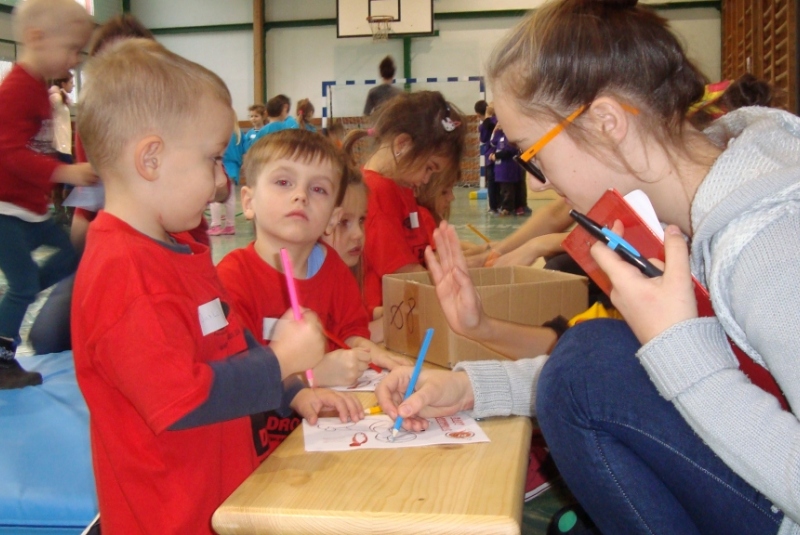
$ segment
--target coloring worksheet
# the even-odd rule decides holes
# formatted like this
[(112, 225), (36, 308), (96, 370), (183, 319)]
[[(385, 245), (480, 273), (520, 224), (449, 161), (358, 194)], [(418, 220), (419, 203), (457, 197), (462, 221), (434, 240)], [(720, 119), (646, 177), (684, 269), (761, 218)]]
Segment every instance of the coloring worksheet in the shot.
[(333, 387), (332, 390), (343, 391), (348, 391), (352, 392), (357, 391), (367, 391), (374, 392), (377, 385), (388, 373), (387, 371), (377, 372), (369, 368), (368, 367), (354, 385), (347, 387)]
[(315, 426), (303, 419), (303, 429), (306, 452), (349, 451), (364, 449), (388, 449), (450, 444), (458, 444), (491, 442), (475, 420), (462, 412), (452, 416), (429, 419), (430, 425), (425, 432), (417, 433), (401, 430), (393, 443), (389, 441), (394, 423), (386, 414), (368, 416), (356, 423), (351, 422), (343, 423), (337, 418), (320, 418)]

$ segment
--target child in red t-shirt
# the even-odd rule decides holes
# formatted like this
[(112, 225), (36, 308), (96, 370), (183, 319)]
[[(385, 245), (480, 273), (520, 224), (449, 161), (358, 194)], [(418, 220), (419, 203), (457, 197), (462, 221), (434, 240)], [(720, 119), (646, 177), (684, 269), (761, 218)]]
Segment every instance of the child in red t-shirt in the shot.
[(433, 228), (425, 228), (433, 220), (420, 216), (420, 210), (415, 198), (413, 189), (429, 180), (432, 173), (458, 167), (465, 137), (465, 127), (460, 112), (438, 92), (421, 91), (398, 95), (376, 110), (373, 128), (369, 131), (359, 130), (351, 131), (345, 141), (345, 150), (350, 151), (358, 139), (371, 134), (375, 135), (377, 148), (364, 165), (363, 174), (369, 191), (364, 262), (364, 292), (368, 310), (374, 315), (374, 309), (382, 305), (382, 277), (386, 274), (424, 270), (424, 250), (431, 242)]
[[(403, 359), (394, 360), (392, 355), (369, 340), (368, 320), (355, 278), (336, 252), (319, 240), (329, 223), (345, 192), (342, 183), (344, 164), (341, 154), (330, 140), (303, 129), (290, 129), (274, 133), (258, 140), (248, 152), (243, 168), (249, 183), (242, 188), (242, 206), (245, 217), (255, 221), (256, 240), (248, 246), (231, 252), (217, 266), (219, 276), (231, 298), (232, 305), (262, 344), (274, 344), (274, 332), (290, 305), (285, 277), (279, 255), (281, 249), (286, 249), (292, 259), (299, 303), (315, 312), (330, 337), (325, 358), (314, 367), (314, 376), (319, 386), (346, 386), (354, 384), (371, 362), (387, 369), (407, 362)], [(268, 455), (298, 423), (299, 419), (282, 420), (278, 415), (265, 414), (262, 453)]]
[[(211, 517), (218, 506), (258, 466), (249, 415), (289, 406), (313, 422), (322, 408), (337, 408), (343, 421), (361, 419), (363, 410), (355, 397), (284, 380), (319, 363), (325, 351), (317, 315), (305, 310), (302, 322), (284, 314), (269, 348), (264, 348), (246, 331), (216, 275), (208, 248), (184, 234), (200, 222), (207, 202), (226, 179), (221, 160), (232, 131), (231, 97), (223, 81), (206, 69), (176, 55), (152, 40), (131, 39), (118, 42), (88, 62), (78, 126), (90, 161), (104, 178), (106, 205), (89, 228), (84, 255), (76, 277), (72, 307), (74, 356), (79, 385), (89, 408), (93, 465), (104, 532), (133, 534), (166, 533), (212, 534)], [(109, 116), (115, 119), (114, 128), (107, 128)]]
[[(53, 145), (52, 112), (46, 79), (63, 78), (80, 60), (80, 52), (88, 40), (92, 29), (91, 19), (84, 8), (72, 0), (27, 0), (18, 4), (13, 13), (14, 33), (24, 46), (16, 63), (0, 85), (0, 235), (2, 239), (0, 254), (0, 269), (8, 282), (8, 288), (0, 300), (0, 389), (10, 389), (42, 384), (41, 374), (24, 371), (15, 358), (16, 347), (20, 339), (19, 330), (28, 307), (40, 292), (72, 273), (77, 265), (77, 256), (62, 228), (51, 218), (48, 207), (54, 183), (89, 184), (98, 180), (89, 164), (67, 165), (58, 160)], [(51, 247), (56, 251), (40, 266), (32, 259), (32, 251), (43, 245)]]
[[(345, 172), (347, 187), (339, 211), (331, 220), (323, 236), (322, 240), (336, 251), (345, 264), (350, 268), (356, 279), (363, 297), (363, 256), (368, 193), (361, 172), (352, 165), (347, 165)], [(380, 314), (369, 322), (370, 338), (373, 342), (380, 343), (384, 341), (383, 322)]]

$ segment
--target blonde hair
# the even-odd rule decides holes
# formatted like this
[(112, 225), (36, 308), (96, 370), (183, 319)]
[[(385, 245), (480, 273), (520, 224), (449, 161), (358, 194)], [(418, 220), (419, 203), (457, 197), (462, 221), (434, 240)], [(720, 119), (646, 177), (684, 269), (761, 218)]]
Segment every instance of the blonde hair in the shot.
[(79, 109), (77, 126), (89, 160), (98, 172), (111, 168), (119, 161), (123, 147), (137, 136), (155, 131), (164, 134), (176, 134), (203, 113), (200, 103), (204, 96), (215, 99), (231, 108), (232, 121), (234, 117), (230, 94), (225, 84), (217, 75), (205, 68), (171, 52), (155, 41), (146, 39), (127, 39), (110, 45), (86, 64), (87, 81), (84, 85)]
[(248, 185), (255, 186), (257, 179), (264, 167), (270, 163), (278, 160), (287, 159), (310, 164), (329, 162), (333, 169), (337, 189), (335, 201), (335, 206), (340, 206), (344, 197), (346, 186), (344, 179), (345, 169), (345, 163), (342, 152), (336, 147), (330, 139), (316, 134), (304, 129), (289, 129), (269, 134), (259, 139), (246, 153), (242, 167), (243, 174), (247, 177)]
[(449, 219), (450, 213), (450, 206), (448, 205), (441, 214), (437, 208), (437, 201), (446, 189), (452, 189), (459, 180), (461, 173), (459, 168), (449, 168), (448, 169), (435, 173), (431, 177), (428, 183), (418, 186), (415, 190), (415, 196), (418, 204), (431, 212), (437, 225), (443, 220)]
[(12, 23), (15, 40), (24, 43), (24, 35), (26, 30), (34, 28), (39, 29), (47, 33), (63, 32), (70, 26), (75, 26), (89, 33), (92, 28), (92, 19), (85, 9), (74, 0), (24, 0), (17, 4), (12, 13)]

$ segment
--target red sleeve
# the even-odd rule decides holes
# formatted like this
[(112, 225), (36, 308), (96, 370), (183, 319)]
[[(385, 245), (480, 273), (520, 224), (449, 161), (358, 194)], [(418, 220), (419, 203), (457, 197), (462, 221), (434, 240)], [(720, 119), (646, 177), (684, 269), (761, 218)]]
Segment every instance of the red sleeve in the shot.
[(151, 429), (158, 434), (196, 408), (207, 399), (214, 374), (209, 366), (196, 360), (196, 356), (200, 349), (197, 344), (199, 333), (194, 333), (196, 318), (188, 318), (189, 311), (196, 311), (196, 307), (180, 302), (179, 296), (161, 296), (141, 297), (128, 306), (121, 318), (98, 339), (94, 355), (110, 355), (112, 358), (97, 358), (93, 364), (101, 375), (127, 398)]
[(18, 65), (15, 66), (0, 86), (0, 161), (0, 167), (5, 175), (12, 176), (19, 181), (34, 184), (39, 184), (50, 179), (56, 168), (63, 164), (51, 156), (34, 151), (29, 146), (32, 139), (36, 137), (40, 130), (44, 121), (51, 119), (50, 101), (46, 89), (38, 83)]
[(254, 300), (252, 296), (252, 289), (248, 286), (251, 279), (244, 268), (246, 263), (243, 257), (245, 250), (241, 249), (232, 252), (225, 256), (216, 267), (218, 276), (228, 295), (229, 303), (242, 321), (243, 325), (259, 340), (263, 342), (262, 338), (263, 325), (261, 325), (262, 318), (254, 307)]

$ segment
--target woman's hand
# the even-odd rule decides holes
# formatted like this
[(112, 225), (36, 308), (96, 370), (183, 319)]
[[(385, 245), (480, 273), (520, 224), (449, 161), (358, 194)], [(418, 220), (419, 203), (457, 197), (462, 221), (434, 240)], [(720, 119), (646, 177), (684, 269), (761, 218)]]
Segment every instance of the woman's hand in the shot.
[(417, 432), (428, 428), (428, 422), (426, 418), (451, 415), (463, 410), (468, 410), (473, 407), (474, 397), (471, 384), (466, 373), (440, 370), (423, 370), (420, 374), (413, 394), (403, 401), (413, 370), (413, 366), (403, 366), (395, 369), (377, 385), (375, 392), (378, 402), (385, 413), (395, 420), (399, 415), (403, 417), (403, 428)]
[[(598, 265), (608, 276), (612, 284), (611, 301), (624, 317), (641, 343), (645, 344), (675, 324), (698, 316), (687, 246), (678, 227), (671, 225), (665, 230), (665, 255), (666, 263), (651, 259), (654, 264), (664, 268), (663, 276), (652, 278), (646, 277), (635, 267), (626, 262), (604, 244), (597, 242), (591, 247), (591, 254)], [(624, 229), (620, 221), (615, 221), (612, 230), (622, 236)]]
[(472, 338), (479, 338), (484, 316), (479, 296), (467, 272), (467, 264), (460, 247), (459, 241), (454, 227), (443, 221), (434, 232), (434, 238), (437, 248), (438, 260), (430, 247), (426, 248), (425, 255), (431, 275), (436, 287), (436, 292), (449, 326), (457, 333)]

